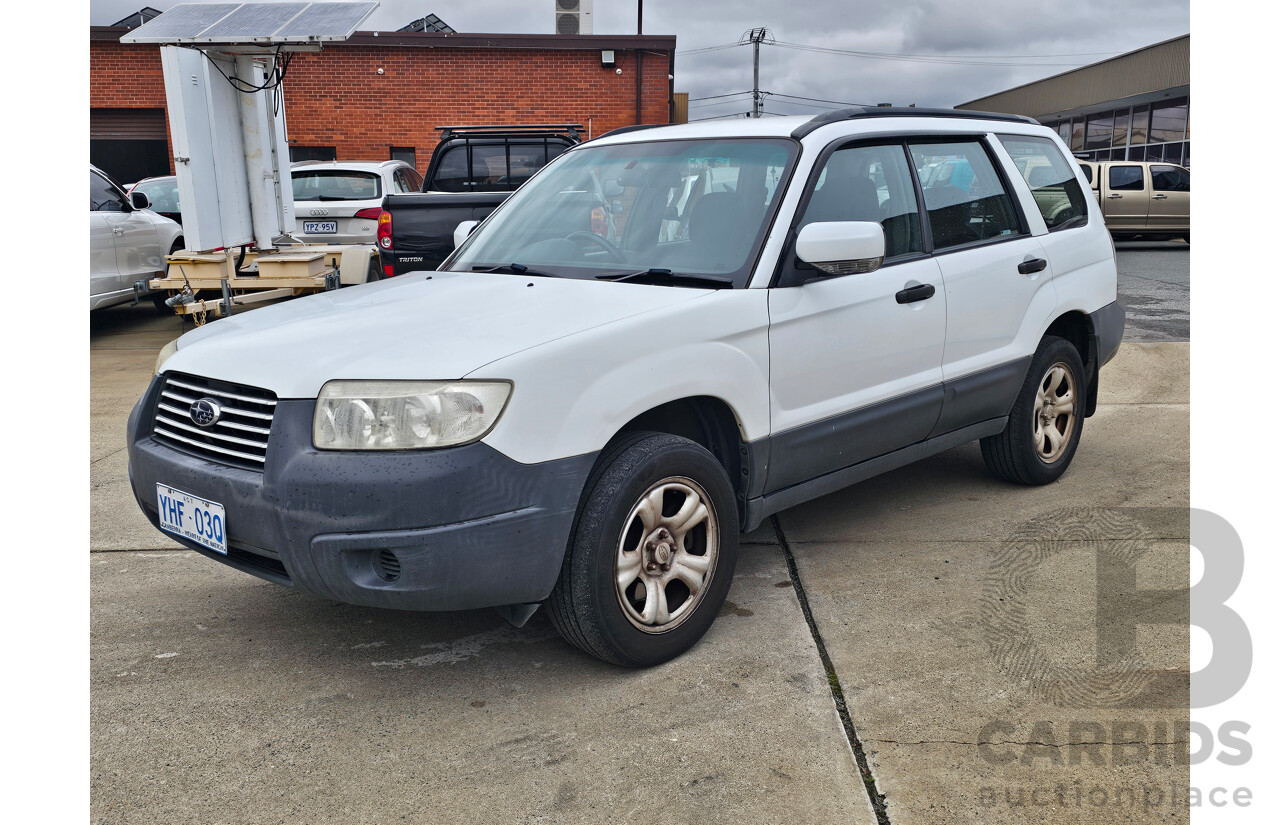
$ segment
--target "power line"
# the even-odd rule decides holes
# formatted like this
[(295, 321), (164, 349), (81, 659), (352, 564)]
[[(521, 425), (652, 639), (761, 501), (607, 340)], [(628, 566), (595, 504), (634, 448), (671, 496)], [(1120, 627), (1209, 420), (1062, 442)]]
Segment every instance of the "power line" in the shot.
[(840, 49), (776, 41), (772, 45), (791, 50), (825, 54), (904, 62), (951, 65), (1001, 66), (1014, 67), (1040, 67), (1075, 66), (1079, 63), (1012, 62), (990, 59), (967, 59), (962, 56), (930, 55), (908, 56), (899, 54), (868, 52)]
[(689, 102), (728, 97), (747, 94), (752, 94), (751, 90), (745, 90), (743, 91), (716, 95), (712, 95), (699, 98), (692, 98)]
[(680, 50), (675, 53), (678, 55), (688, 55), (701, 53), (718, 51), (736, 47), (744, 44), (738, 43), (727, 43), (718, 45), (686, 50)]
[(780, 93), (764, 92), (763, 94), (776, 97), (820, 103), (827, 103), (836, 104), (842, 106), (868, 106), (872, 104), (819, 99), (789, 95)]

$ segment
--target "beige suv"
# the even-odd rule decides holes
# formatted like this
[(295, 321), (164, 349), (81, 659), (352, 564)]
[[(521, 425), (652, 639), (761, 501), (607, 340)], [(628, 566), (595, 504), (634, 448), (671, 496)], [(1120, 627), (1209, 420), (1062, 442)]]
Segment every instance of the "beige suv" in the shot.
[(1173, 164), (1160, 162), (1129, 162), (1123, 161), (1101, 162), (1078, 161), (1102, 207), (1105, 224), (1117, 240), (1139, 236), (1149, 239), (1181, 237), (1190, 242), (1190, 186), (1189, 169)]

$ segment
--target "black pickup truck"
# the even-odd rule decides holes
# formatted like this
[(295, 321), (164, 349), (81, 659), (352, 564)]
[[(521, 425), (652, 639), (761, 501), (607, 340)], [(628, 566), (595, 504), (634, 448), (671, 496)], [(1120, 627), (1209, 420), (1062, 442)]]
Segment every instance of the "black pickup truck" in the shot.
[(519, 186), (547, 163), (581, 141), (581, 124), (557, 124), (553, 125), (437, 127), (443, 134), (432, 156), (421, 193), (386, 195), (378, 228), (378, 249), (385, 278), (418, 270), (434, 270), (454, 249), (453, 232), (464, 221), (483, 220)]

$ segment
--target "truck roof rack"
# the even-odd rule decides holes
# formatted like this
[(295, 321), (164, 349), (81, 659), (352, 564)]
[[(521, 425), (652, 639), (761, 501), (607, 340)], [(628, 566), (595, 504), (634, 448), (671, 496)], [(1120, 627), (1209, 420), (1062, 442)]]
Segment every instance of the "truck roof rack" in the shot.
[(1040, 125), (1038, 121), (1026, 116), (965, 110), (934, 108), (853, 106), (832, 111), (816, 116), (791, 132), (791, 137), (800, 139), (823, 126), (847, 120), (882, 117), (938, 117), (1003, 121)]
[(441, 131), (441, 141), (453, 136), (464, 136), (474, 133), (478, 136), (496, 133), (514, 136), (532, 136), (570, 134), (576, 141), (584, 129), (582, 124), (567, 123), (569, 124), (525, 124), (517, 125), (487, 124), (435, 127), (435, 131)]

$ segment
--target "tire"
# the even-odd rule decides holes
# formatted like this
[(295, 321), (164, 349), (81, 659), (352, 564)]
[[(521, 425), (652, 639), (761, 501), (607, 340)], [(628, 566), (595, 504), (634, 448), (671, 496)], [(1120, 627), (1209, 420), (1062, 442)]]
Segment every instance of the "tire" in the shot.
[(366, 277), (366, 283), (372, 283), (382, 279), (381, 271), (376, 257), (370, 260), (369, 266)]
[(1057, 480), (1067, 469), (1079, 444), (1084, 420), (1084, 405), (1088, 390), (1082, 359), (1077, 349), (1066, 340), (1055, 336), (1045, 336), (1036, 351), (1005, 428), (1001, 433), (981, 439), (981, 450), (985, 464), (992, 473), (1008, 481), (1026, 485), (1044, 485)]
[(618, 440), (603, 452), (584, 489), (559, 578), (547, 602), (551, 622), (568, 642), (607, 662), (628, 667), (648, 667), (668, 661), (689, 649), (703, 636), (716, 617), (732, 583), (738, 548), (738, 515), (732, 485), (724, 468), (707, 450), (689, 439), (661, 433), (636, 433)]

